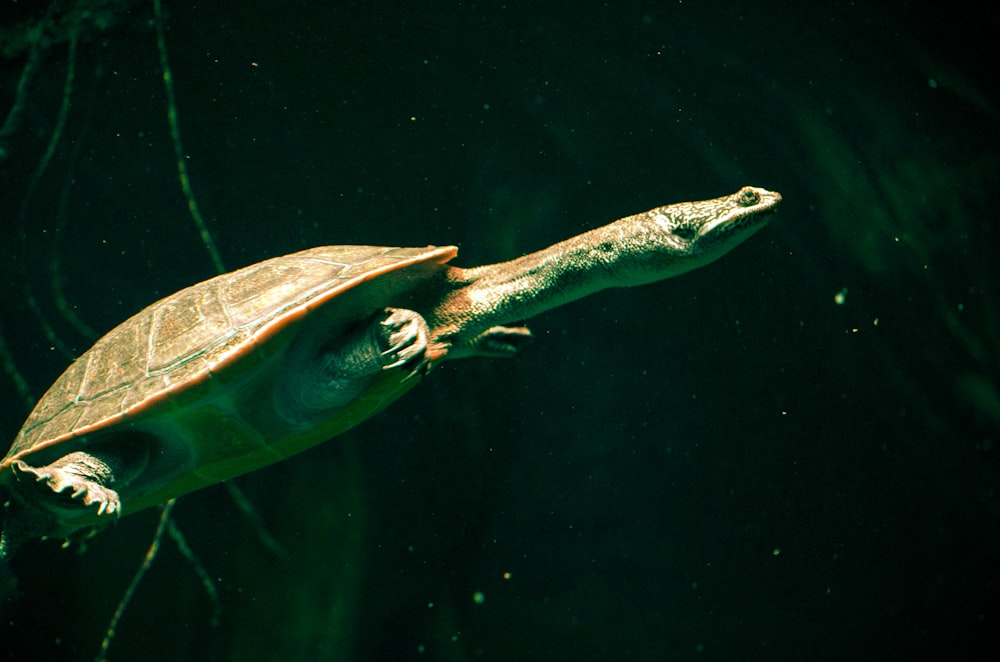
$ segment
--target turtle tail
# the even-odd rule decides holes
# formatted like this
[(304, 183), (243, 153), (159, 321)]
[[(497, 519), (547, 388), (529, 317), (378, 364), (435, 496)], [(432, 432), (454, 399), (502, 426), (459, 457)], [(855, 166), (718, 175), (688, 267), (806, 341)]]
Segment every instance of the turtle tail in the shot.
[(4, 561), (9, 560), (20, 545), (27, 537), (21, 530), (23, 527), (18, 525), (17, 518), (11, 516), (11, 510), (13, 503), (9, 501), (5, 504), (3, 521), (0, 527), (0, 561)]
[(2, 512), (3, 520), (0, 529), (0, 561), (9, 560), (22, 543), (31, 538), (38, 537), (44, 534), (44, 527), (39, 525), (39, 518), (32, 516), (16, 498), (11, 498), (3, 504)]

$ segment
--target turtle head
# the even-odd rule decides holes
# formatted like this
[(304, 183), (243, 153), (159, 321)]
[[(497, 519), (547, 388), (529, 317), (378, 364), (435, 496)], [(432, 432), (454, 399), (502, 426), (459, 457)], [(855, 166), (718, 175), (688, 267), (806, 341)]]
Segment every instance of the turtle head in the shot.
[(713, 262), (747, 239), (766, 224), (769, 216), (776, 211), (781, 199), (780, 194), (757, 187), (747, 186), (730, 195), (704, 201), (679, 203), (660, 207), (619, 221), (612, 225), (622, 224), (626, 238), (622, 241), (627, 253), (617, 266), (618, 276), (623, 285), (634, 285), (657, 281), (684, 273)]

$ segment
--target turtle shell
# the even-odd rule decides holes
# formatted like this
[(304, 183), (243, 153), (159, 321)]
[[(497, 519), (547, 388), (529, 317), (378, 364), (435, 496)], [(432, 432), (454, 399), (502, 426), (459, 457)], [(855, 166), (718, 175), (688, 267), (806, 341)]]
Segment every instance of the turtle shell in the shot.
[(67, 368), (36, 405), (0, 465), (0, 483), (9, 480), (11, 463), (17, 459), (38, 467), (71, 452), (107, 443), (148, 444), (149, 461), (121, 495), (125, 514), (272, 463), (335, 436), (379, 411), (416, 383), (399, 370), (386, 370), (356, 399), (315, 426), (297, 427), (275, 415), (273, 400), (288, 349), (301, 334), (323, 334), (334, 340), (339, 329), (365, 320), (385, 306), (411, 307), (423, 284), (457, 253), (456, 247), (405, 248), (361, 246), (327, 246), (270, 259), (183, 289), (153, 304), (111, 330)]

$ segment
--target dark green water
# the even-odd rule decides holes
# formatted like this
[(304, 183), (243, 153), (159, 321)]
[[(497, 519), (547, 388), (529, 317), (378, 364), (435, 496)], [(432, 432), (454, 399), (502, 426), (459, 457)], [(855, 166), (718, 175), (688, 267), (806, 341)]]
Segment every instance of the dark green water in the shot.
[[(164, 21), (186, 163), (194, 193), (227, 269), (320, 244), (459, 245), (462, 266), (507, 259), (630, 213), (671, 202), (720, 196), (749, 183), (781, 191), (785, 202), (770, 226), (718, 263), (674, 281), (597, 295), (532, 321), (536, 339), (517, 360), (448, 364), (393, 408), (337, 440), (237, 481), (288, 557), (271, 554), (221, 487), (182, 498), (174, 517), (219, 592), (219, 618), (194, 569), (169, 538), (118, 629), (109, 657), (121, 660), (759, 660), (987, 659), (998, 652), (1000, 348), (995, 200), (1000, 135), (986, 47), (999, 28), (996, 17), (899, 1), (880, 7), (670, 2), (509, 4), (243, 2), (165, 3)], [(180, 191), (151, 2), (77, 1), (45, 11), (6, 2), (0, 12), (0, 112), (12, 108), (34, 28), (44, 24), (38, 60), (15, 119), (0, 136), (0, 331), (27, 389), (0, 373), (0, 437), (12, 440), (30, 404), (94, 338), (157, 298), (215, 274)], [(156, 511), (121, 519), (76, 554), (52, 542), (27, 544), (2, 572), (1, 658), (90, 660), (156, 526)], [(64, 127), (44, 170), (31, 181), (59, 120), (74, 21), (84, 9)], [(94, 331), (70, 323), (66, 304)]]

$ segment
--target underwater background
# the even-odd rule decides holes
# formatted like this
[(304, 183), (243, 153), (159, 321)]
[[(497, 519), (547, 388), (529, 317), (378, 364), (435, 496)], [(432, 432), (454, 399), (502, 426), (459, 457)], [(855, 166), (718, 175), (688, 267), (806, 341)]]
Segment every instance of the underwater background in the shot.
[[(174, 2), (86, 0), (31, 4), (1, 0), (0, 5), (0, 369), (0, 437), (10, 440), (48, 384), (101, 334), (160, 297), (217, 273), (182, 188), (168, 114), (174, 113), (191, 192), (226, 269), (322, 244), (459, 245), (462, 267), (501, 261), (658, 204), (723, 196), (748, 183), (782, 192), (784, 203), (768, 227), (717, 263), (674, 280), (592, 296), (531, 321), (536, 338), (517, 359), (449, 362), (387, 411), (336, 440), (237, 480), (264, 529), (220, 485), (182, 498), (173, 511), (175, 526), (119, 624), (107, 656), (121, 660), (791, 660), (992, 659), (1000, 652), (1000, 457), (1000, 323), (996, 199), (1000, 137), (992, 60), (999, 19), (956, 3), (600, 2)], [(92, 659), (159, 522), (156, 509), (122, 519), (77, 550), (61, 550), (57, 541), (29, 542), (0, 571), (0, 659)]]

